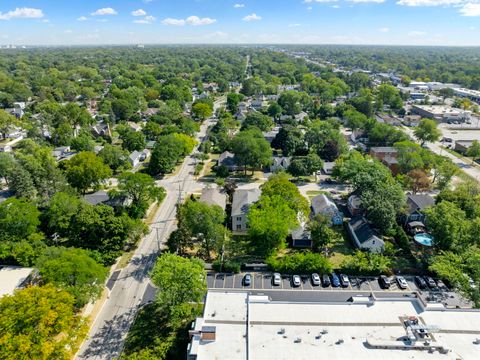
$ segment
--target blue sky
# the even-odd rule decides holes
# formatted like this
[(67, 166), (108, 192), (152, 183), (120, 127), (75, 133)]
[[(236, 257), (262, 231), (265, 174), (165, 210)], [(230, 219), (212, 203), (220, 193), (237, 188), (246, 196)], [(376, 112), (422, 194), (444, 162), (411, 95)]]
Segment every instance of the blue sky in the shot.
[(109, 0), (84, 0), (80, 1), (70, 0), (0, 0), (0, 44), (34, 45), (127, 44), (209, 43), (267, 43), (350, 44), (458, 45), (480, 45), (480, 0), (244, 0)]

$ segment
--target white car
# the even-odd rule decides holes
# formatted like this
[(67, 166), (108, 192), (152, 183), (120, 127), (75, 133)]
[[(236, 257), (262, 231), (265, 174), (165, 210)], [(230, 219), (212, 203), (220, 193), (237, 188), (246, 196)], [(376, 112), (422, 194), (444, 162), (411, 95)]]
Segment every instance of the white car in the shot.
[(301, 279), (299, 275), (293, 275), (292, 278), (292, 283), (293, 287), (299, 287), (301, 284)]
[(319, 286), (321, 282), (320, 277), (317, 273), (313, 273), (311, 276), (312, 284), (315, 286)]
[(398, 287), (401, 289), (407, 289), (408, 285), (407, 282), (404, 277), (400, 276), (398, 276), (397, 275), (396, 280), (398, 284)]
[(274, 286), (279, 286), (281, 283), (281, 275), (278, 273), (274, 273), (272, 278), (272, 282)]

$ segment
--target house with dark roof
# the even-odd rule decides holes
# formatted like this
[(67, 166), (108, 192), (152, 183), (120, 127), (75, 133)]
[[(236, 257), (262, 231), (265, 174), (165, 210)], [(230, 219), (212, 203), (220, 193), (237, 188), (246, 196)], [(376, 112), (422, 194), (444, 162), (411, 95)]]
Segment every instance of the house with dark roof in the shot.
[(108, 205), (115, 208), (129, 206), (132, 201), (125, 196), (120, 196), (112, 197), (106, 190), (100, 190), (93, 193), (87, 194), (82, 197), (88, 203), (95, 206), (101, 204)]
[(348, 232), (352, 240), (357, 247), (362, 250), (366, 250), (373, 253), (379, 253), (383, 252), (385, 244), (381, 238), (377, 236), (368, 223), (365, 218), (359, 216), (351, 219), (347, 226)]
[(232, 152), (225, 151), (220, 155), (218, 160), (217, 163), (218, 166), (224, 166), (230, 171), (235, 171), (239, 170), (239, 166), (236, 163), (235, 156)]
[(305, 223), (301, 223), (301, 225), (297, 228), (291, 231), (292, 243), (292, 247), (303, 248), (311, 248), (313, 244), (312, 241), (311, 236), (311, 232), (306, 228), (306, 224)]
[(220, 207), (224, 210), (225, 210), (226, 206), (226, 194), (222, 192), (219, 188), (203, 188), (202, 193), (199, 201), (203, 202), (210, 205), (216, 205)]
[(341, 225), (343, 222), (343, 213), (339, 211), (335, 203), (324, 194), (321, 194), (314, 197), (311, 201), (311, 205), (312, 217), (320, 214), (330, 219), (333, 225)]
[(404, 226), (407, 226), (409, 223), (418, 222), (425, 224), (426, 217), (423, 212), (426, 208), (434, 205), (435, 201), (432, 197), (428, 195), (414, 194), (408, 194), (406, 204), (407, 202), (407, 214), (404, 216), (403, 221)]
[(253, 188), (251, 189), (237, 189), (233, 195), (231, 216), (232, 226), (232, 230), (235, 232), (245, 232), (248, 230), (247, 217), (249, 209), (253, 204), (259, 200), (262, 191), (258, 188)]

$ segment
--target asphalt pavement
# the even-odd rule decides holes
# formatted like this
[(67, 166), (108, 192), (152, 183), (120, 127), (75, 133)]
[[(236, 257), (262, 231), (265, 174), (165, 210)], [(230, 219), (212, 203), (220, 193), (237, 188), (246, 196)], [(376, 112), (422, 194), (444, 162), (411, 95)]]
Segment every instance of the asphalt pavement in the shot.
[[(196, 162), (192, 156), (187, 156), (175, 175), (167, 177), (157, 182), (158, 186), (163, 186), (167, 191), (167, 195), (154, 217), (154, 221), (150, 225), (150, 233), (141, 240), (135, 253), (128, 265), (120, 271), (114, 272), (107, 283), (107, 288), (110, 292), (107, 300), (94, 320), (87, 338), (76, 355), (75, 359), (113, 359), (118, 358), (122, 351), (127, 334), (138, 310), (141, 306), (153, 300), (155, 296), (155, 289), (151, 283), (148, 275), (153, 267), (162, 247), (170, 234), (176, 227), (176, 206), (177, 202), (196, 190), (202, 189), (203, 185), (195, 180), (193, 173)], [(208, 118), (202, 125), (197, 137), (200, 143), (206, 136), (207, 128), (216, 121)], [(215, 107), (219, 107), (224, 100), (215, 102)], [(191, 153), (197, 153), (198, 146)]]

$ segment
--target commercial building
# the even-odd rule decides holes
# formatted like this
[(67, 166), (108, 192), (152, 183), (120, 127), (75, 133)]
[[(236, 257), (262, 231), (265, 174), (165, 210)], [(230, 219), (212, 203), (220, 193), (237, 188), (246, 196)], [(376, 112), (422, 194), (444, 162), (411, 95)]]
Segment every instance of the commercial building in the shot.
[(412, 105), (411, 113), (415, 115), (419, 115), (424, 118), (429, 118), (434, 119), (439, 122), (462, 122), (469, 121), (471, 117), (471, 113), (472, 112), (444, 105)]
[(455, 88), (457, 89), (453, 89), (455, 95), (460, 97), (467, 98), (475, 102), (480, 103), (480, 91), (476, 90), (472, 90), (464, 88)]
[(34, 268), (28, 268), (12, 266), (6, 266), (0, 265), (0, 298), (6, 295), (13, 295), (14, 291), (23, 287), (27, 285), (32, 279), (34, 272)]
[(203, 316), (195, 321), (190, 331), (191, 339), (188, 349), (188, 360), (210, 360), (214, 359), (247, 360), (273, 359), (278, 360), (343, 359), (369, 360), (438, 359), (477, 359), (480, 349), (480, 312), (460, 309), (448, 310), (440, 304), (428, 304), (416, 297), (375, 298), (371, 296), (352, 297), (349, 302), (302, 302), (272, 301), (268, 296), (250, 295), (246, 292), (208, 291)]

